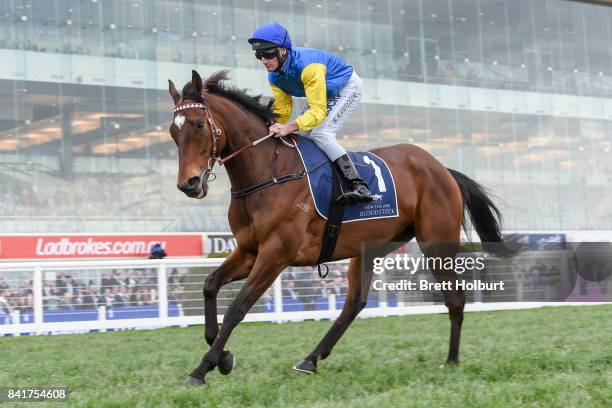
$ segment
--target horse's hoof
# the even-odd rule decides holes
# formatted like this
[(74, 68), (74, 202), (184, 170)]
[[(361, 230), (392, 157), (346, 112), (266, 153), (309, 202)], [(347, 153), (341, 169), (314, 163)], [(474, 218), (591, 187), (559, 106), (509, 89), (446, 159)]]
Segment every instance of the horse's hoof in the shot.
[(446, 368), (451, 366), (455, 366), (459, 365), (459, 361), (458, 360), (456, 361), (447, 360), (444, 364), (440, 365), (439, 369), (440, 368)]
[(226, 375), (230, 374), (233, 369), (235, 365), (235, 361), (234, 357), (232, 353), (228, 351), (224, 351), (221, 355), (218, 366), (219, 371), (222, 375)]
[(317, 371), (316, 370), (316, 366), (312, 361), (308, 360), (302, 360), (294, 365), (293, 368), (294, 370), (305, 373), (312, 374)]
[(190, 387), (192, 387), (201, 386), (205, 384), (205, 382), (203, 379), (199, 379), (191, 376), (188, 376), (184, 382), (184, 385)]

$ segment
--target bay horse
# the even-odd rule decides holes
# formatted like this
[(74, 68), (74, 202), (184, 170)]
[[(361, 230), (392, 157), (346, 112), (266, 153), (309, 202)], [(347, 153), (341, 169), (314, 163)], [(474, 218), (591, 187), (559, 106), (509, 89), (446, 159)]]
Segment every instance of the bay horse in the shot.
[[(207, 195), (212, 169), (216, 161), (225, 164), (231, 185), (232, 197), (228, 212), (229, 224), (238, 246), (220, 266), (206, 277), (203, 290), (205, 306), (205, 339), (210, 347), (199, 364), (186, 379), (187, 386), (205, 384), (205, 375), (217, 366), (222, 374), (229, 374), (233, 367), (233, 355), (224, 349), (231, 332), (284, 269), (289, 266), (311, 266), (316, 263), (321, 249), (325, 221), (316, 212), (306, 177), (292, 178), (280, 183), (283, 176), (304, 172), (303, 165), (296, 150), (279, 143), (277, 139), (268, 138), (254, 146), (253, 142), (268, 134), (268, 123), (275, 117), (270, 107), (259, 104), (259, 97), (250, 96), (244, 91), (221, 83), (228, 78), (227, 71), (215, 72), (204, 82), (196, 71), (192, 71), (192, 78), (179, 93), (170, 79), (169, 91), (174, 103), (174, 118), (169, 131), (178, 148), (178, 189), (190, 197), (202, 199)], [(382, 243), (397, 242), (401, 245), (415, 238), (428, 257), (428, 243), (446, 243), (451, 245), (449, 253), (452, 257), (457, 253), (465, 209), (482, 242), (503, 243), (500, 231), (501, 215), (491, 199), (479, 184), (461, 173), (448, 169), (426, 151), (414, 145), (400, 144), (371, 150), (389, 165), (397, 190), (399, 217), (344, 223), (333, 254), (333, 260), (350, 259), (348, 274), (348, 292), (341, 314), (312, 352), (294, 366), (297, 371), (315, 373), (319, 361), (328, 357), (334, 346), (366, 304), (369, 283), (361, 279), (361, 245), (364, 241)], [(447, 363), (458, 363), (460, 335), (465, 301), (465, 294), (457, 290), (444, 290), (443, 294), (451, 322), (451, 334)], [(217, 294), (222, 286), (246, 278), (246, 282), (226, 311), (220, 328), (217, 321)], [(432, 270), (437, 281), (456, 281), (457, 275)], [(507, 255), (498, 245), (494, 251), (501, 256)]]

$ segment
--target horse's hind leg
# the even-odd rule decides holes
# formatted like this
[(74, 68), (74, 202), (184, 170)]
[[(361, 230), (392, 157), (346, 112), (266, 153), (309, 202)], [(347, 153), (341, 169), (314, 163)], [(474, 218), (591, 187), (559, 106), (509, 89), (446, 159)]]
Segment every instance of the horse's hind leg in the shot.
[(447, 363), (458, 363), (460, 337), (465, 301), (465, 293), (456, 287), (457, 275), (453, 269), (445, 269), (435, 260), (444, 260), (449, 257), (454, 258), (459, 248), (460, 216), (453, 220), (445, 220), (441, 217), (434, 217), (430, 215), (427, 223), (417, 224), (416, 237), (427, 260), (433, 264), (431, 271), (437, 281), (443, 283), (450, 289), (442, 291), (446, 305), (448, 309), (451, 323), (451, 335)]
[[(457, 275), (454, 270), (447, 270), (436, 267), (431, 269), (433, 275), (437, 282), (443, 283), (443, 287), (449, 287), (450, 289), (441, 290), (448, 310), (451, 323), (451, 331), (449, 348), (449, 352), (447, 360), (447, 364), (457, 364), (459, 361), (459, 349), (461, 330), (464, 314), (464, 309), (466, 297), (464, 292), (457, 288)], [(449, 257), (454, 258), (457, 252), (456, 246), (447, 244), (438, 245), (433, 243), (433, 247), (439, 247), (434, 250), (429, 249), (423, 252), (428, 259), (444, 259)]]
[(367, 300), (367, 292), (370, 286), (362, 287), (362, 279), (360, 271), (361, 267), (361, 257), (355, 257), (351, 259), (348, 271), (348, 291), (344, 305), (341, 314), (316, 347), (314, 351), (303, 360), (294, 365), (295, 370), (308, 373), (315, 373), (318, 359), (325, 359), (330, 353), (334, 346), (341, 337), (358, 314), (365, 307)]
[[(372, 270), (367, 270), (362, 274), (361, 268), (362, 258), (358, 256), (351, 259), (348, 272), (348, 293), (341, 313), (339, 317), (334, 323), (312, 353), (294, 366), (296, 370), (309, 373), (315, 372), (318, 360), (324, 359), (328, 356), (335, 345), (359, 313), (365, 306), (367, 302), (367, 297), (373, 274)], [(371, 257), (382, 256), (397, 249), (414, 238), (414, 230), (413, 226), (408, 226), (404, 231), (396, 236), (388, 243), (382, 245), (378, 248), (370, 249), (366, 260)]]

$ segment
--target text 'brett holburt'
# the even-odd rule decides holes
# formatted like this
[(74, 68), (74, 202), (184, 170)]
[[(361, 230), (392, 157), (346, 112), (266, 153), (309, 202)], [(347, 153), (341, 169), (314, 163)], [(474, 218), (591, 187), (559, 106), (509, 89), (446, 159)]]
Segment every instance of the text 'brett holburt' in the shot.
[(491, 291), (498, 290), (504, 290), (504, 281), (492, 282), (484, 282), (480, 280), (468, 281), (464, 280), (437, 282), (430, 282), (426, 280), (411, 281), (405, 279), (397, 281), (387, 282), (381, 280), (373, 280), (373, 288), (378, 291), (425, 291), (430, 290), (434, 291), (453, 290), (462, 290), (467, 291), (480, 290), (478, 291), (487, 290)]

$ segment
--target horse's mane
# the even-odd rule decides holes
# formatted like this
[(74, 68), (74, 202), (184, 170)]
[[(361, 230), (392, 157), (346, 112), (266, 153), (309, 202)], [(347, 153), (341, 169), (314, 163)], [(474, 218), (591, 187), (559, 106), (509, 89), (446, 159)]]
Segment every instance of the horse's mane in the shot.
[(204, 92), (223, 96), (237, 103), (249, 111), (260, 117), (267, 123), (271, 122), (275, 116), (271, 104), (265, 105), (260, 102), (261, 95), (249, 95), (246, 89), (240, 89), (234, 86), (230, 86), (220, 83), (223, 81), (229, 79), (228, 72), (226, 69), (212, 73), (204, 82)]

